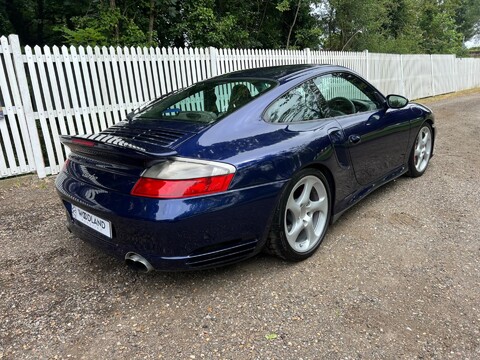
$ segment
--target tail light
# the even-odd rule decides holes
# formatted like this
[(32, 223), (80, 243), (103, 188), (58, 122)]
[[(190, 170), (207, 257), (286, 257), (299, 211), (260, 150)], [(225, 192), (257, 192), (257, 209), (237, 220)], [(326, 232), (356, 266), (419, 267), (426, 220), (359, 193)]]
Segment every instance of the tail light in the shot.
[(62, 172), (68, 172), (68, 166), (70, 162), (70, 159), (67, 158), (63, 165), (62, 170)]
[(227, 191), (236, 170), (233, 165), (223, 163), (190, 159), (175, 158), (148, 168), (144, 172), (131, 191), (131, 195), (154, 198), (180, 198), (191, 197)]
[(95, 144), (95, 142), (90, 140), (78, 138), (74, 138), (70, 141), (72, 141), (72, 143), (82, 145), (88, 147), (93, 147)]

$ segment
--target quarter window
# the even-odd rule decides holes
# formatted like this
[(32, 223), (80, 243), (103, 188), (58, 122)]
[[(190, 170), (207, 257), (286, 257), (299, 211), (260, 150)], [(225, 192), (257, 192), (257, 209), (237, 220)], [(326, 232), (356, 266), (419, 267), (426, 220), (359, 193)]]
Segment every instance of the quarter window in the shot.
[(286, 123), (304, 121), (322, 118), (325, 117), (325, 112), (319, 99), (319, 93), (318, 89), (313, 82), (310, 80), (288, 92), (275, 101), (267, 110), (266, 115), (269, 121), (276, 123)]

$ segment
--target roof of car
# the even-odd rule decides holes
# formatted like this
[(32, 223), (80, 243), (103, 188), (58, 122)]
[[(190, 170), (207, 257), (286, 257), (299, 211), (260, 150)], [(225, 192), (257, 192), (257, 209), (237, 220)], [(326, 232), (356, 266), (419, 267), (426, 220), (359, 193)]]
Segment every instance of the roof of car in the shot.
[(287, 65), (268, 67), (255, 68), (228, 73), (217, 77), (215, 79), (247, 78), (257, 78), (277, 80), (281, 82), (286, 81), (290, 78), (298, 75), (302, 75), (309, 72), (314, 72), (320, 69), (325, 70), (333, 68), (342, 69), (346, 69), (346, 68), (338, 66), (326, 64), (317, 65), (307, 64), (297, 64), (295, 65)]

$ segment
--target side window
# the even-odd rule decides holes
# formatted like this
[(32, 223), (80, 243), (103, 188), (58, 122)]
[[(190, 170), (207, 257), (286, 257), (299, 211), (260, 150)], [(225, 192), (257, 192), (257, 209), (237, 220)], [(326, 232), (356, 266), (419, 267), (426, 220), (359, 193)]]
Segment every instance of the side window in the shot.
[(227, 83), (223, 83), (213, 88), (209, 88), (195, 93), (170, 106), (165, 115), (176, 116), (179, 112), (196, 111), (208, 111), (217, 113), (221, 113), (233, 111), (234, 109), (243, 105), (250, 101), (254, 97), (260, 93), (253, 84), (248, 82), (229, 82)]
[(214, 89), (216, 97), (216, 106), (219, 112), (230, 112), (239, 107), (245, 104), (258, 95), (259, 93), (258, 89), (252, 83), (248, 82), (229, 82), (218, 86)]
[(304, 121), (322, 118), (325, 117), (319, 101), (319, 94), (318, 89), (313, 82), (309, 80), (286, 93), (274, 102), (267, 110), (266, 115), (268, 121), (275, 123), (287, 123)]
[(371, 111), (382, 107), (375, 94), (375, 90), (370, 86), (352, 74), (346, 73), (334, 73), (318, 77), (313, 80), (319, 91), (327, 103), (331, 116), (339, 116), (361, 112)]

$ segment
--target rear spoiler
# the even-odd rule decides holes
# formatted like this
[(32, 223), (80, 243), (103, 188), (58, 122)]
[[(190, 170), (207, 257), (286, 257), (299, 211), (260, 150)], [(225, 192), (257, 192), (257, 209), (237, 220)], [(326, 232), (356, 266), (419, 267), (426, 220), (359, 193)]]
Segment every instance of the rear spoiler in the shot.
[(127, 141), (119, 137), (105, 134), (93, 134), (91, 135), (76, 135), (78, 136), (64, 135), (60, 136), (60, 140), (62, 144), (70, 148), (73, 153), (89, 157), (102, 158), (107, 158), (112, 161), (119, 162), (125, 162), (126, 159), (131, 160), (140, 161), (144, 163), (159, 158), (174, 156), (177, 152), (169, 148), (162, 146), (146, 144), (141, 142)]

